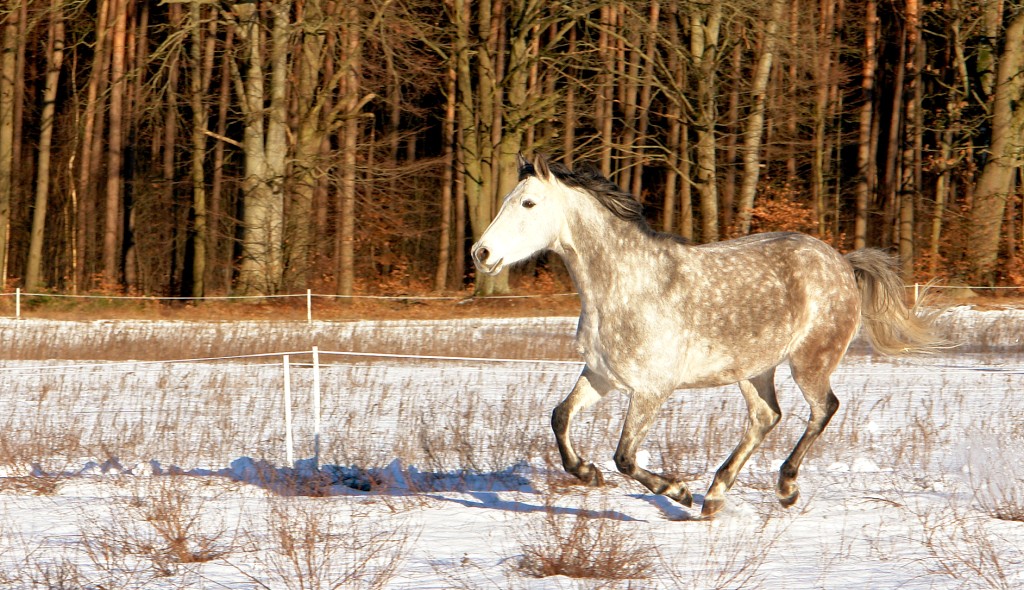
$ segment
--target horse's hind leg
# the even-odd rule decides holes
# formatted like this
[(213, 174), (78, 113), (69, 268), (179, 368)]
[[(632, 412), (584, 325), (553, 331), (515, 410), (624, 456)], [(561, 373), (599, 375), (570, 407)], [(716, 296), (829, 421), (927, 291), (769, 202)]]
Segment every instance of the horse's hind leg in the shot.
[(586, 462), (576, 453), (570, 441), (569, 434), (572, 419), (577, 412), (601, 400), (611, 389), (604, 379), (592, 373), (589, 369), (585, 368), (571, 392), (552, 412), (551, 422), (563, 465), (566, 471), (570, 473), (588, 485), (599, 486), (604, 484), (602, 473), (591, 463)]
[(619, 443), (614, 457), (617, 468), (622, 473), (635, 479), (656, 494), (664, 495), (686, 506), (692, 506), (692, 496), (685, 484), (681, 481), (647, 471), (636, 464), (636, 454), (665, 398), (656, 396), (645, 396), (634, 393), (630, 397), (629, 408), (625, 418)]
[(723, 507), (725, 493), (731, 488), (743, 466), (768, 433), (773, 429), (780, 419), (781, 413), (776, 397), (774, 383), (775, 368), (768, 371), (754, 378), (738, 383), (748, 406), (748, 426), (740, 442), (729, 457), (716, 472), (714, 479), (705, 497), (701, 512), (704, 517), (713, 515)]
[(811, 408), (811, 414), (804, 433), (788, 458), (781, 467), (776, 493), (781, 504), (786, 507), (792, 506), (799, 497), (799, 489), (795, 482), (801, 464), (808, 451), (820, 435), (838, 409), (839, 403), (829, 384), (829, 376), (836, 363), (829, 363), (829, 366), (808, 368), (793, 360), (791, 364), (794, 379), (803, 393)]

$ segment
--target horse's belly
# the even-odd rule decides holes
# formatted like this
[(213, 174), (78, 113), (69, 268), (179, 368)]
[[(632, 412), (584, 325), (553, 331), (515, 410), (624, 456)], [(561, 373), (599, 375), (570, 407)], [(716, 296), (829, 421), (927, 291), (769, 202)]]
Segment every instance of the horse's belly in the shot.
[(677, 389), (728, 385), (764, 372), (781, 361), (775, 354), (755, 359), (741, 352), (728, 352), (710, 343), (673, 341), (626, 351), (621, 348), (605, 348), (601, 342), (590, 339), (578, 339), (579, 351), (590, 370), (604, 377), (614, 388), (629, 391), (655, 391), (662, 392)]
[(681, 351), (675, 370), (672, 388), (676, 389), (702, 387), (715, 387), (731, 384), (760, 374), (782, 362), (778, 355), (758, 355), (753, 358), (741, 351), (730, 354), (701, 347), (691, 347)]

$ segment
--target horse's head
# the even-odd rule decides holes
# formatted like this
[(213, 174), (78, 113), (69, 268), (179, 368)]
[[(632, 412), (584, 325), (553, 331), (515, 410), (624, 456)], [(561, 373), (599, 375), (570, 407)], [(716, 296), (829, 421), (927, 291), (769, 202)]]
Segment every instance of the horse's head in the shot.
[(557, 243), (566, 221), (561, 186), (550, 170), (546, 158), (538, 155), (531, 164), (520, 154), (518, 158), (520, 182), (504, 199), (500, 211), (472, 249), (472, 256), (476, 266), (483, 274), (496, 275), (507, 266), (526, 259), (539, 252), (550, 249)]

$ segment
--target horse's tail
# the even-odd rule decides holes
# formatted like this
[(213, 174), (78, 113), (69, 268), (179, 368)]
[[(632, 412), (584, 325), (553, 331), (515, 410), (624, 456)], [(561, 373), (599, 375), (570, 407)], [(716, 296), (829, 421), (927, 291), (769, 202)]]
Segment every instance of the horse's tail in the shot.
[(880, 249), (867, 248), (854, 251), (844, 257), (852, 264), (861, 299), (863, 324), (869, 340), (875, 350), (883, 354), (894, 355), (913, 353), (933, 353), (950, 346), (948, 342), (935, 333), (934, 319), (940, 311), (926, 312), (920, 310), (920, 299), (910, 308), (905, 302), (904, 284), (897, 271), (897, 261)]

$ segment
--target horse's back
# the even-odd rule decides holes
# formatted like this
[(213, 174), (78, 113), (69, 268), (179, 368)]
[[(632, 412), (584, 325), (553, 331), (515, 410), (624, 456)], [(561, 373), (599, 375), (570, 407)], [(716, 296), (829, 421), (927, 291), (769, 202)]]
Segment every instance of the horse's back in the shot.
[(809, 303), (815, 300), (839, 298), (844, 300), (856, 294), (856, 284), (851, 265), (831, 246), (811, 236), (791, 231), (748, 235), (731, 240), (691, 247), (681, 263), (691, 268), (687, 271), (697, 283), (708, 288), (716, 288), (728, 292), (723, 296), (750, 299), (750, 291), (758, 294), (763, 305), (792, 307), (800, 304), (803, 298)]
[(681, 310), (679, 329), (687, 334), (685, 341), (690, 345), (700, 342), (700, 354), (722, 357), (722, 365), (733, 365), (722, 380), (751, 376), (777, 364), (794, 354), (819, 348), (822, 354), (842, 354), (859, 325), (860, 303), (852, 268), (839, 252), (820, 240), (804, 234), (779, 232), (753, 235), (691, 248), (682, 262), (692, 266), (688, 273), (692, 282), (680, 288), (689, 292), (685, 310)]
[(785, 356), (798, 352), (816, 355), (841, 356), (858, 328), (861, 314), (860, 297), (852, 267), (842, 255), (828, 244), (805, 234), (780, 232), (753, 235), (719, 243), (719, 248), (709, 247), (707, 259), (721, 261), (732, 258), (728, 265), (744, 264), (743, 269), (735, 274), (742, 277), (735, 287), (753, 290), (756, 295), (743, 297), (749, 306), (747, 312), (753, 316), (748, 322), (760, 322), (763, 330), (775, 332), (773, 340), (777, 342), (785, 341)]

